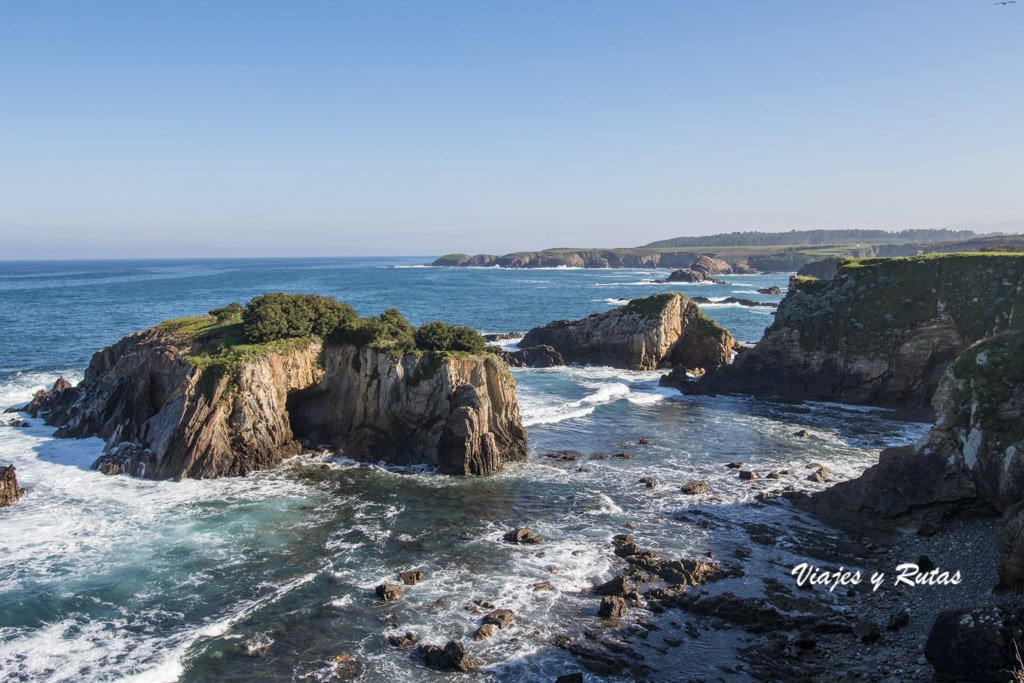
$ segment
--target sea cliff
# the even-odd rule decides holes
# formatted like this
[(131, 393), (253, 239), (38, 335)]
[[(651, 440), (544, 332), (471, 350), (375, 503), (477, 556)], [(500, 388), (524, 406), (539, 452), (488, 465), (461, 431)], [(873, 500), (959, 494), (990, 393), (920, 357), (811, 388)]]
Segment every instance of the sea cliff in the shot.
[(754, 348), (740, 356), (734, 364), (707, 374), (697, 385), (673, 383), (688, 392), (731, 392), (909, 408), (927, 407), (947, 366), (972, 343), (1003, 331), (1024, 328), (1024, 255), (952, 254), (909, 258), (846, 260), (832, 279), (794, 278), (771, 326)]

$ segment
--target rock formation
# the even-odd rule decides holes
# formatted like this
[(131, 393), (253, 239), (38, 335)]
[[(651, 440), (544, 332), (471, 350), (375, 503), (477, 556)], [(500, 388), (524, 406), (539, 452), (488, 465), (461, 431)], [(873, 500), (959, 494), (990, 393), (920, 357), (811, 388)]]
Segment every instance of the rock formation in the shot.
[(736, 392), (907, 408), (927, 407), (946, 367), (971, 343), (1001, 331), (1024, 327), (1024, 256), (955, 254), (942, 256), (846, 261), (833, 280), (794, 279), (776, 314), (775, 320), (759, 343), (730, 366), (708, 373), (699, 382), (700, 392)]
[(688, 268), (686, 269), (678, 269), (674, 271), (664, 280), (656, 281), (666, 283), (676, 282), (691, 283), (710, 282), (714, 284), (730, 284), (726, 282), (710, 276), (705, 272), (694, 270)]
[(16, 476), (14, 465), (10, 465), (5, 468), (0, 468), (0, 507), (7, 506), (21, 498), (25, 493), (24, 489), (19, 487)]
[(714, 258), (707, 255), (702, 255), (690, 265), (690, 270), (705, 274), (711, 276), (721, 274), (728, 274), (733, 272), (732, 267), (724, 260)]
[(197, 367), (192, 363), (209, 339), (187, 339), (170, 323), (126, 337), (95, 354), (79, 387), (61, 386), (39, 396), (26, 408), (57, 427), (57, 437), (100, 437), (106, 440), (105, 454), (93, 466), (109, 474), (125, 473), (153, 479), (238, 476), (277, 465), (282, 459), (300, 452), (299, 439), (333, 446), (355, 460), (436, 466), (442, 473), (487, 475), (501, 469), (505, 462), (525, 459), (526, 434), (520, 420), (514, 381), (505, 364), (490, 354), (441, 356), (430, 353), (409, 353), (397, 358), (370, 345), (323, 346), (318, 341), (284, 340), (243, 356), (227, 372), (220, 366)]
[(947, 370), (933, 398), (937, 422), (920, 445), (886, 449), (882, 452), (878, 464), (865, 471), (858, 479), (840, 483), (799, 504), (842, 525), (886, 531), (933, 527), (945, 520), (965, 513), (1001, 515), (1001, 530), (997, 547), (1000, 590), (1024, 590), (1024, 330), (1001, 334), (970, 346)]
[(804, 276), (813, 277), (819, 279), (829, 279), (835, 277), (838, 272), (838, 266), (846, 259), (835, 257), (830, 257), (823, 259), (809, 262), (801, 266), (797, 271), (797, 276)]
[(729, 363), (736, 344), (730, 333), (710, 319), (686, 295), (676, 292), (655, 295), (631, 301), (626, 305), (576, 321), (561, 320), (530, 330), (520, 343), (521, 348), (542, 345), (553, 347), (569, 363), (604, 365), (628, 369), (647, 370), (663, 367), (710, 368)]
[(495, 353), (511, 367), (528, 367), (541, 368), (565, 365), (565, 361), (561, 354), (552, 347), (545, 345), (538, 345), (519, 349), (513, 352), (498, 349)]

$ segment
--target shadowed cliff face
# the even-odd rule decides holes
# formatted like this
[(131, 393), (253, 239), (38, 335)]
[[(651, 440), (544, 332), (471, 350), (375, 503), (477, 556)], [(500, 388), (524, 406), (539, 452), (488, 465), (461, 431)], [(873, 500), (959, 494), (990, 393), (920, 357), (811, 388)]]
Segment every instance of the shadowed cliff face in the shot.
[(1001, 514), (997, 559), (1001, 589), (1024, 590), (1024, 331), (1005, 332), (971, 346), (949, 366), (933, 398), (937, 421), (925, 440), (917, 445), (883, 450), (879, 462), (857, 479), (835, 485), (804, 503), (810, 510), (843, 524), (886, 530), (932, 525), (962, 514)]
[(631, 301), (627, 305), (575, 321), (556, 321), (529, 331), (518, 345), (523, 348), (545, 345), (551, 347), (563, 356), (566, 362), (609, 366), (628, 369), (647, 370), (678, 365), (689, 369), (718, 367), (729, 362), (736, 344), (730, 333), (708, 318), (696, 304), (680, 293), (665, 293)]
[(230, 374), (199, 370), (186, 357), (191, 349), (157, 328), (129, 336), (95, 354), (81, 386), (57, 386), (51, 394), (37, 396), (27, 410), (44, 416), (61, 437), (99, 436), (107, 441), (106, 452), (93, 466), (112, 475), (121, 472), (152, 479), (238, 476), (274, 466), (301, 450), (299, 438), (340, 448), (346, 456), (366, 461), (436, 466), (444, 473), (487, 475), (501, 469), (505, 462), (525, 459), (526, 435), (520, 419), (513, 379), (498, 359), (472, 356), (440, 359), (430, 354), (409, 354), (397, 360), (371, 347), (323, 348), (319, 342), (294, 342), (271, 348), (244, 360)]
[(796, 279), (778, 309), (775, 321), (755, 348), (739, 357), (736, 363), (704, 377), (699, 386), (703, 391), (734, 392), (907, 408), (927, 407), (947, 366), (971, 343), (1001, 331), (1024, 327), (1024, 256), (956, 255), (902, 259), (872, 259), (845, 263), (832, 280)]

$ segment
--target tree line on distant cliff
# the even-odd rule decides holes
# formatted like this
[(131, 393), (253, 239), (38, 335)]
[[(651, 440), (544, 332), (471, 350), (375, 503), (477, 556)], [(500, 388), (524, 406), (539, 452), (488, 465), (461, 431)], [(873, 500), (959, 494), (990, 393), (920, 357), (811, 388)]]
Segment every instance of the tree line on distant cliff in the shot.
[(877, 244), (927, 243), (970, 239), (979, 236), (971, 230), (929, 229), (909, 229), (896, 232), (883, 230), (852, 229), (793, 230), (785, 232), (770, 232), (748, 231), (698, 236), (680, 237), (657, 241), (644, 245), (644, 248), (750, 246), (783, 246), (869, 243)]

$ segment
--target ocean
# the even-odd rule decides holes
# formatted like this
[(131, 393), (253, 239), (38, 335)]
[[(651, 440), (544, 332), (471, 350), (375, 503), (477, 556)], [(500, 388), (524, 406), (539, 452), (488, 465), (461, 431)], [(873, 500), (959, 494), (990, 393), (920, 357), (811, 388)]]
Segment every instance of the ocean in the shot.
[[(765, 577), (790, 581), (789, 568), (803, 559), (785, 529), (823, 530), (786, 505), (761, 505), (753, 497), (779, 482), (739, 480), (724, 464), (738, 460), (759, 471), (793, 468), (799, 476), (785, 481), (807, 491), (827, 486), (804, 480), (806, 463), (823, 462), (839, 480), (856, 476), (876, 460), (880, 448), (916, 442), (929, 425), (899, 421), (886, 411), (831, 404), (790, 405), (746, 397), (688, 397), (658, 386), (659, 373), (576, 366), (547, 369), (513, 369), (522, 415), (529, 432), (529, 460), (488, 478), (451, 478), (428, 472), (352, 462), (323, 452), (298, 455), (276, 469), (236, 479), (160, 482), (105, 476), (88, 468), (103, 449), (100, 439), (60, 440), (38, 419), (28, 428), (0, 427), (0, 467), (13, 463), (28, 495), (0, 512), (0, 678), (10, 681), (332, 681), (333, 658), (346, 654), (361, 665), (365, 681), (459, 680), (463, 675), (431, 672), (411, 652), (390, 646), (385, 636), (414, 630), (426, 644), (462, 640), (481, 669), (474, 680), (545, 681), (583, 669), (575, 657), (551, 644), (556, 635), (613, 628), (596, 620), (597, 599), (580, 592), (622, 570), (608, 543), (614, 534), (631, 532), (641, 546), (669, 557), (715, 557), (746, 572), (728, 590), (756, 595)], [(272, 291), (330, 294), (368, 316), (396, 306), (414, 324), (440, 319), (489, 332), (522, 331), (558, 319), (580, 318), (649, 294), (675, 290), (716, 299), (730, 296), (776, 302), (782, 297), (756, 294), (756, 288), (787, 285), (788, 274), (726, 275), (729, 285), (656, 283), (668, 270), (424, 268), (434, 257), (368, 258), (0, 262), (0, 409), (24, 403), (60, 376), (79, 382), (93, 352), (136, 330)], [(619, 627), (651, 624), (633, 644), (659, 681), (717, 676), (733, 661), (738, 636), (681, 613), (656, 615), (634, 609)], [(757, 342), (773, 310), (712, 303), (703, 309), (742, 342)], [(515, 611), (514, 625), (479, 643), (471, 640), (482, 614), (467, 608), (476, 599)], [(411, 568), (427, 575), (398, 602), (380, 603), (372, 588)], [(506, 530), (526, 525), (547, 540), (541, 546), (512, 546), (501, 541)], [(751, 542), (752, 524), (782, 530), (780, 543), (769, 546)], [(689, 620), (704, 634), (677, 646), (666, 643)], [(692, 478), (709, 482), (711, 494), (685, 497), (678, 486)], [(543, 453), (569, 449), (584, 454), (577, 463), (546, 458)], [(550, 580), (554, 591), (534, 591), (530, 585)], [(591, 459), (624, 451), (632, 458)], [(655, 489), (637, 482), (653, 476)]]

